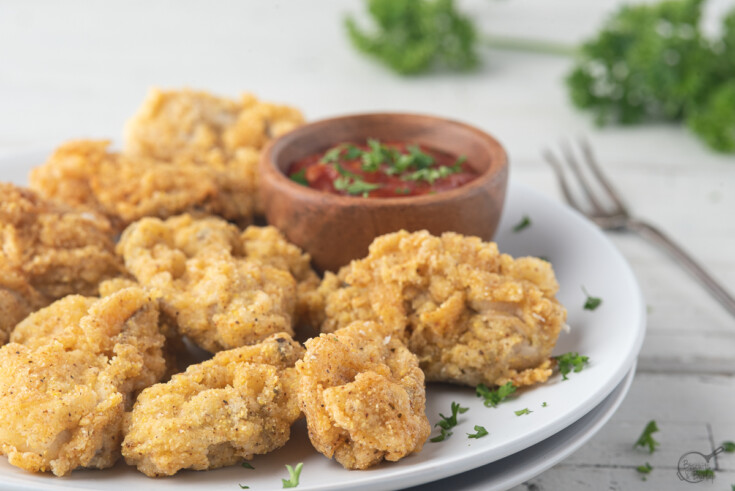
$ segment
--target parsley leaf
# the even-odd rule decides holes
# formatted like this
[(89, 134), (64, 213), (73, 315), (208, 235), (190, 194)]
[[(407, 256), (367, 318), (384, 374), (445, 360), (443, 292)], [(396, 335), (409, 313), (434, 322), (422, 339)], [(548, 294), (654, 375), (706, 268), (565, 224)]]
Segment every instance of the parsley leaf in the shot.
[(339, 145), (335, 147), (328, 150), (320, 160), (321, 163), (335, 163), (340, 159), (341, 153), (343, 149), (343, 145)]
[(519, 416), (532, 413), (534, 411), (532, 411), (527, 408), (525, 408), (520, 410), (514, 411), (514, 412), (516, 416)]
[(352, 17), (346, 18), (346, 28), (353, 45), (362, 52), (375, 57), (399, 74), (415, 74), (428, 71), (435, 65), (441, 65), (456, 70), (467, 70), (475, 67), (479, 61), (475, 49), (477, 38), (473, 22), (455, 9), (454, 0), (366, 0), (368, 11), (376, 27), (371, 33), (363, 30)]
[(289, 479), (282, 479), (283, 484), (283, 488), (293, 488), (298, 486), (299, 482), (300, 474), (304, 463), (298, 463), (294, 469), (291, 465), (286, 465), (287, 470), (289, 473)]
[(244, 468), (249, 469), (254, 469), (254, 467), (248, 462), (244, 462), (240, 465)]
[(584, 309), (593, 311), (602, 303), (602, 299), (598, 297), (594, 297), (589, 294), (583, 286), (582, 291), (587, 297), (584, 305)]
[(726, 441), (722, 443), (723, 450), (727, 453), (731, 453), (735, 452), (735, 442), (731, 441)]
[(521, 231), (531, 225), (531, 222), (530, 218), (526, 215), (524, 215), (521, 221), (513, 227), (513, 231), (517, 233)]
[(646, 462), (645, 465), (641, 465), (636, 467), (636, 470), (640, 473), (645, 474), (649, 474), (653, 469), (650, 463)]
[(512, 382), (508, 382), (494, 390), (489, 389), (485, 384), (479, 384), (476, 388), (476, 395), (484, 399), (484, 405), (487, 407), (496, 407), (501, 402), (516, 391), (516, 388)]
[(721, 39), (710, 40), (703, 34), (700, 24), (704, 0), (667, 0), (649, 4), (623, 6), (604, 24), (596, 37), (582, 45), (576, 65), (566, 80), (573, 103), (580, 108), (592, 110), (599, 124), (615, 123), (632, 124), (647, 121), (686, 121), (689, 127), (712, 148), (725, 152), (735, 152), (735, 77), (735, 8), (724, 17)]
[(432, 442), (441, 442), (453, 434), (449, 430), (457, 425), (457, 415), (464, 413), (470, 408), (462, 407), (457, 403), (452, 401), (451, 406), (451, 416), (445, 416), (440, 413), (439, 416), (443, 419), (434, 425), (440, 427), (441, 432), (438, 436), (431, 439)]
[(547, 402), (542, 402), (542, 407), (547, 407), (547, 405), (548, 407)]
[(568, 379), (567, 375), (573, 370), (576, 373), (581, 372), (585, 365), (588, 364), (589, 358), (586, 356), (579, 355), (578, 352), (569, 352), (552, 358), (554, 358), (557, 362), (559, 370), (563, 377), (563, 381)]
[(478, 439), (489, 434), (487, 430), (482, 426), (478, 425), (475, 425), (473, 429), (477, 432), (473, 434), (468, 433), (468, 438), (471, 438)]
[(239, 484), (239, 487), (242, 489), (250, 489), (249, 486), (243, 485), (244, 484)]
[(290, 175), (289, 178), (293, 181), (297, 183), (302, 185), (307, 186), (309, 185), (308, 181), (306, 178), (306, 169), (304, 168), (297, 172)]
[(660, 445), (653, 437), (652, 434), (659, 431), (659, 430), (654, 419), (647, 424), (642, 433), (637, 441), (634, 445), (634, 449), (639, 446), (644, 447), (648, 446), (649, 453), (653, 453), (655, 451), (656, 447)]

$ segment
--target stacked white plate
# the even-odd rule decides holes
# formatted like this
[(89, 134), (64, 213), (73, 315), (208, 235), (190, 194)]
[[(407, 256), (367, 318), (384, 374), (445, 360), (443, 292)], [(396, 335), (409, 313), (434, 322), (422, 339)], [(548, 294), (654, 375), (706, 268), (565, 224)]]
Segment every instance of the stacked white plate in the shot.
[[(565, 382), (558, 374), (545, 384), (526, 390), (495, 408), (486, 408), (471, 389), (441, 384), (430, 385), (427, 391), (427, 414), (432, 424), (440, 420), (439, 413), (449, 414), (451, 403), (456, 402), (470, 409), (461, 415), (451, 437), (442, 442), (427, 442), (422, 451), (397, 463), (386, 463), (366, 471), (348, 471), (314, 451), (309, 442), (303, 422), (295, 426), (292, 438), (283, 449), (251, 460), (254, 470), (234, 467), (204, 472), (181, 472), (174, 477), (153, 480), (122, 464), (105, 471), (75, 471), (68, 479), (29, 474), (0, 459), (0, 487), (16, 489), (91, 489), (120, 490), (139, 489), (189, 491), (239, 489), (238, 483), (254, 489), (282, 489), (281, 478), (288, 478), (285, 464), (304, 463), (298, 489), (397, 489), (442, 480), (421, 489), (504, 489), (520, 483), (542, 472), (570, 454), (591, 438), (613, 414), (627, 393), (635, 371), (635, 363), (645, 332), (645, 306), (639, 287), (627, 262), (598, 228), (572, 210), (522, 185), (511, 183), (505, 211), (496, 236), (501, 251), (516, 257), (528, 255), (545, 257), (552, 263), (561, 287), (557, 298), (567, 307), (570, 332), (562, 332), (554, 354), (577, 352), (590, 358), (588, 366), (580, 373), (571, 373)], [(43, 163), (49, 152), (36, 152), (0, 159), (2, 180), (25, 184), (30, 167)], [(582, 288), (603, 301), (593, 312), (583, 308), (587, 297)], [(480, 439), (468, 439), (476, 424), (485, 427), (490, 434)], [(532, 223), (518, 233), (512, 229), (525, 215)], [(515, 415), (521, 409), (529, 409), (529, 414)]]

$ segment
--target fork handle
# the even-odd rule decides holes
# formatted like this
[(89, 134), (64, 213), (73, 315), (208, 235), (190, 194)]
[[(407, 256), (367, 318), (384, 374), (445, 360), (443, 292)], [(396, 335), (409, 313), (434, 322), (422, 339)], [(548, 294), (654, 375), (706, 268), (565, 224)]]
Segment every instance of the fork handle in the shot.
[(735, 298), (729, 293), (686, 252), (660, 230), (649, 224), (638, 220), (629, 220), (626, 224), (626, 228), (638, 233), (642, 237), (662, 247), (686, 270), (693, 276), (701, 282), (730, 314), (735, 316)]

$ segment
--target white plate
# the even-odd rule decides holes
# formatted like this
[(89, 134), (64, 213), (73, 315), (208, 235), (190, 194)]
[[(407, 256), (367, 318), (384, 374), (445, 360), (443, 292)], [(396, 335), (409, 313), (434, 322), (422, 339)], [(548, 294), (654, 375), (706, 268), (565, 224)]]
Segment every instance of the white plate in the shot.
[[(25, 473), (0, 460), (0, 484), (29, 489), (90, 489), (127, 490), (131, 488), (191, 490), (239, 489), (236, 484), (243, 483), (253, 489), (281, 489), (281, 477), (288, 477), (284, 465), (305, 462), (299, 489), (390, 489), (421, 484), (463, 472), (498, 460), (526, 449), (561, 431), (594, 409), (617, 387), (636, 359), (645, 331), (645, 313), (642, 295), (630, 267), (611, 243), (596, 227), (574, 211), (524, 186), (511, 182), (506, 208), (496, 236), (502, 252), (516, 255), (546, 256), (554, 266), (561, 288), (558, 298), (568, 309), (571, 332), (561, 334), (555, 354), (576, 351), (591, 358), (589, 366), (580, 373), (573, 373), (564, 383), (558, 375), (545, 384), (522, 392), (514, 399), (494, 408), (485, 408), (472, 389), (439, 384), (428, 388), (427, 414), (432, 424), (439, 420), (439, 413), (449, 414), (451, 401), (456, 401), (470, 410), (462, 415), (452, 437), (441, 443), (427, 442), (422, 452), (396, 463), (386, 463), (367, 471), (348, 471), (317, 453), (311, 448), (302, 423), (295, 426), (292, 439), (283, 449), (252, 460), (255, 470), (244, 469), (238, 466), (206, 472), (182, 472), (172, 478), (152, 480), (123, 465), (104, 471), (78, 471), (63, 479)], [(48, 153), (37, 152), (0, 159), (2, 178), (23, 184), (29, 168), (42, 162)], [(593, 295), (604, 299), (596, 311), (584, 311), (583, 285)], [(466, 438), (476, 424), (485, 426), (491, 434), (477, 441)], [(511, 229), (525, 215), (531, 218), (532, 225), (517, 234)], [(517, 417), (513, 412), (525, 408), (534, 412)]]
[(455, 491), (484, 491), (505, 490), (522, 483), (540, 474), (574, 453), (593, 437), (610, 419), (627, 395), (635, 374), (635, 363), (623, 380), (603, 402), (570, 426), (529, 448), (510, 456), (461, 474), (405, 490), (407, 491), (444, 491), (448, 489)]

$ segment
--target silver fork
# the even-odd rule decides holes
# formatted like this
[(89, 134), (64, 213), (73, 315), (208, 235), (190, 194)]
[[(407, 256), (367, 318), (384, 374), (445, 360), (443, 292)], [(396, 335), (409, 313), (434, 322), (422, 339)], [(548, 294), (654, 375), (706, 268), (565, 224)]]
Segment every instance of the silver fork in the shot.
[[(632, 217), (616, 191), (601, 171), (588, 142), (584, 139), (579, 139), (579, 146), (583, 157), (582, 161), (589, 172), (584, 172), (569, 143), (563, 143), (561, 147), (562, 157), (578, 182), (587, 203), (583, 204), (571, 191), (563, 169), (562, 161), (551, 151), (547, 149), (542, 154), (554, 170), (564, 195), (569, 204), (605, 230), (629, 230), (637, 233), (642, 237), (663, 248), (687, 271), (703, 284), (730, 314), (735, 315), (735, 298), (730, 294), (687, 253), (660, 230), (646, 222)], [(604, 192), (598, 195), (590, 185), (587, 175), (594, 176), (600, 187)]]

